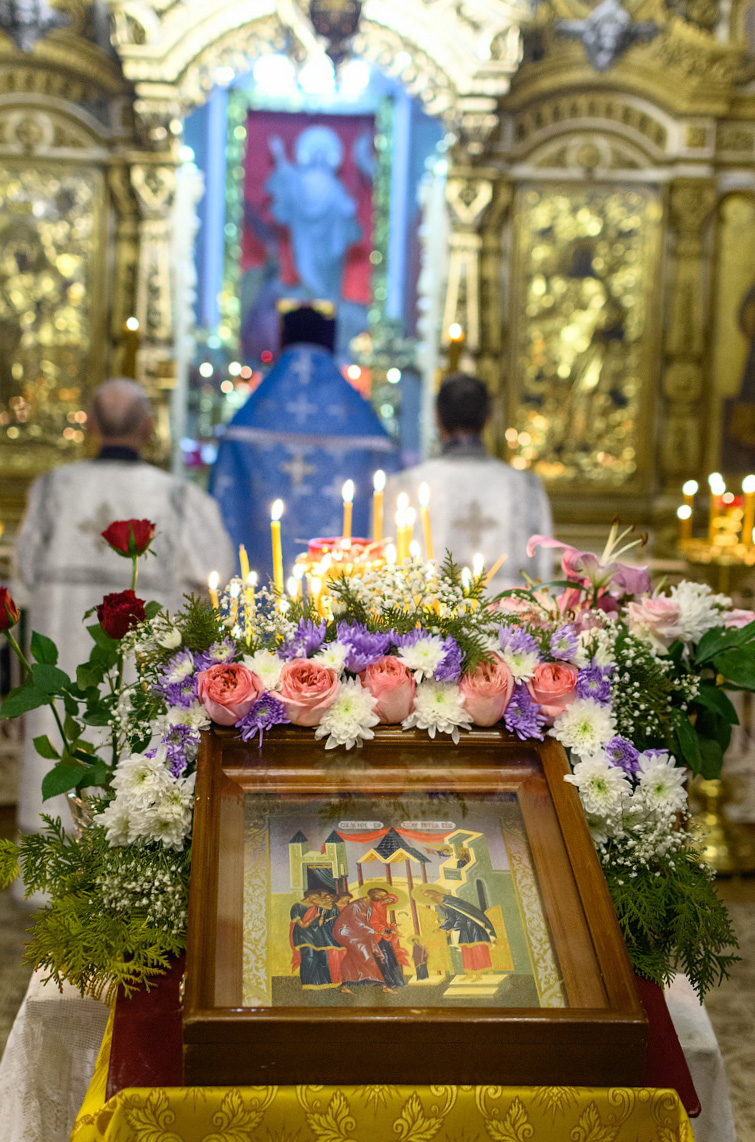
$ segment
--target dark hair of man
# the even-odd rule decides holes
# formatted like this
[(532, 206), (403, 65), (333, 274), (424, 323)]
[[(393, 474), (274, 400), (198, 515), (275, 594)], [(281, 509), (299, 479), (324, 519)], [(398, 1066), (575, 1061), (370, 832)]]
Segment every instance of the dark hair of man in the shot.
[(490, 414), (490, 398), (484, 383), (476, 377), (466, 374), (458, 374), (449, 377), (442, 383), (436, 399), (437, 414), (443, 429), (450, 434), (462, 433), (480, 435)]

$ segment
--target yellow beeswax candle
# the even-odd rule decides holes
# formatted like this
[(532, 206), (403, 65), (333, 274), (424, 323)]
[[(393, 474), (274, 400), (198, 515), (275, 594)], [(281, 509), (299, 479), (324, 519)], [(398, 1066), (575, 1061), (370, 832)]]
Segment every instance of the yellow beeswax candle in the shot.
[(282, 594), (284, 586), (280, 520), (284, 510), (284, 504), (281, 499), (277, 499), (272, 503), (271, 514), (271, 531), (274, 585), (278, 592)]
[(418, 496), (425, 549), (425, 556), (428, 561), (434, 559), (434, 546), (433, 542), (429, 511), (430, 492), (428, 482), (423, 482), (419, 485), (418, 492)]
[(383, 501), (386, 478), (385, 472), (379, 469), (374, 473), (373, 480), (373, 520), (372, 535), (373, 541), (378, 542), (382, 541), (383, 527), (383, 518), (384, 508)]
[(343, 538), (350, 541), (352, 533), (352, 519), (354, 488), (354, 481), (349, 479), (344, 484), (342, 489), (343, 509)]
[(218, 571), (212, 571), (208, 577), (208, 587), (212, 605), (217, 611), (219, 608), (219, 604), (218, 589), (220, 577)]

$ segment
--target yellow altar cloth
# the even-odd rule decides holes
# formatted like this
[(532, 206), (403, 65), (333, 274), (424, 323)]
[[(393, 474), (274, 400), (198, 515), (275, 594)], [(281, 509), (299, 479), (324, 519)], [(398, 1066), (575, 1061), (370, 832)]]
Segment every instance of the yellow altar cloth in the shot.
[(105, 1098), (113, 1021), (112, 1012), (93, 1078), (71, 1135), (71, 1142), (391, 1142), (467, 1142), (489, 1138), (497, 1142), (694, 1142), (690, 1123), (675, 1091), (643, 1088), (606, 1088), (457, 1086), (243, 1087), (198, 1087), (136, 1088), (124, 1090), (107, 1102)]

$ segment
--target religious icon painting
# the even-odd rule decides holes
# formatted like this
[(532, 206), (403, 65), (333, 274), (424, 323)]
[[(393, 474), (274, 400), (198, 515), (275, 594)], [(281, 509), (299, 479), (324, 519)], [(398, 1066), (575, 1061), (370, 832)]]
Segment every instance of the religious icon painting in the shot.
[(320, 802), (291, 798), (245, 797), (244, 900), (244, 1006), (318, 1005), (400, 1007), (447, 1006), (563, 1007), (567, 1001), (515, 792), (503, 792), (493, 799), (446, 794), (378, 800), (357, 795)]
[(231, 730), (215, 727), (203, 740), (198, 763), (183, 1022), (186, 1084), (322, 1083), (434, 1083), (633, 1084), (642, 1080), (647, 1028), (612, 905), (575, 790), (563, 780), (568, 763), (556, 742), (523, 743), (497, 729), (472, 731), (457, 744), (385, 727), (359, 753), (325, 750), (309, 731), (285, 727), (270, 731), (261, 748), (238, 741)]

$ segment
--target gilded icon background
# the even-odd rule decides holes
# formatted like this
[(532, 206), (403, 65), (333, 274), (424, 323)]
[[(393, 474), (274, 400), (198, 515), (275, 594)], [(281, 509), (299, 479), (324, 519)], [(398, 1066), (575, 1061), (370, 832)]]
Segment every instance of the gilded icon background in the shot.
[(516, 205), (517, 243), (513, 296), (518, 299), (514, 341), (514, 375), (519, 381), (518, 404), (506, 435), (516, 467), (533, 467), (542, 477), (562, 481), (584, 481), (599, 487), (621, 484), (637, 475), (643, 422), (642, 397), (651, 382), (653, 332), (653, 284), (656, 273), (661, 207), (656, 189), (652, 187), (522, 186)]

